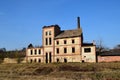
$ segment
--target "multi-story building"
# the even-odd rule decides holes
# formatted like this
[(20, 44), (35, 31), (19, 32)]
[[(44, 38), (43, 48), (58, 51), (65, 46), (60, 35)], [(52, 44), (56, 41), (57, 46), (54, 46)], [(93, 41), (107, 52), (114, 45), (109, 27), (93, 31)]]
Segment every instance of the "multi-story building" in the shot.
[(78, 25), (76, 29), (72, 30), (61, 30), (59, 26), (58, 25), (44, 26), (42, 29), (42, 46), (40, 47), (31, 47), (26, 50), (26, 58), (27, 62), (33, 63), (34, 62), (41, 63), (45, 63), (62, 62), (96, 62), (96, 57), (95, 44), (93, 43), (83, 43), (83, 34), (82, 30), (80, 26), (80, 20), (78, 16), (77, 21)]

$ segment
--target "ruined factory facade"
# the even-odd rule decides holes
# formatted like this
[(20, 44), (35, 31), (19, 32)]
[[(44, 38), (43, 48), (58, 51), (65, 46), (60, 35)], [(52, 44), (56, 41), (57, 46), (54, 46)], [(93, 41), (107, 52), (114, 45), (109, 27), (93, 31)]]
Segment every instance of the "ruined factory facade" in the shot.
[(96, 62), (96, 57), (95, 44), (93, 43), (83, 43), (83, 34), (82, 30), (80, 26), (80, 19), (78, 16), (77, 20), (77, 24), (78, 24), (76, 29), (72, 30), (61, 30), (59, 26), (58, 25), (44, 26), (42, 29), (42, 46), (40, 47), (29, 47), (26, 51), (26, 58), (27, 62), (32, 63), (50, 63), (59, 62), (57, 63), (63, 62), (67, 63), (68, 62)]

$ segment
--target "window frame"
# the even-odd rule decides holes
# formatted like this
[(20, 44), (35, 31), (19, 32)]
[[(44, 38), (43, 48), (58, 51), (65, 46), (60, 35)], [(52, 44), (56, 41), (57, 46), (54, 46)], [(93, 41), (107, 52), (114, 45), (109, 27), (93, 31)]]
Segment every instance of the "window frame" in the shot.
[(91, 53), (91, 48), (84, 48), (84, 53)]
[(48, 45), (48, 38), (45, 38), (45, 45)]
[(72, 47), (72, 53), (75, 53), (75, 47)]
[(67, 53), (67, 49), (68, 48), (64, 47), (64, 53)]
[(64, 58), (64, 63), (67, 63), (67, 58)]
[(52, 45), (52, 39), (53, 38), (49, 37), (49, 45)]
[(37, 54), (37, 50), (35, 48), (34, 53), (36, 56)]
[(51, 31), (49, 31), (49, 35), (51, 35)]
[(38, 53), (41, 54), (41, 49), (40, 50), (39, 48)]
[(46, 37), (48, 35), (48, 31), (46, 31), (45, 33)]
[(59, 41), (56, 41), (56, 44), (59, 45)]
[(56, 61), (58, 64), (60, 62), (59, 58), (57, 58)]
[(64, 40), (64, 44), (67, 44), (67, 40)]
[(37, 63), (37, 59), (35, 57), (34, 62), (35, 63)]
[(33, 55), (33, 50), (30, 50), (30, 54)]
[(59, 48), (56, 48), (56, 53), (59, 54)]
[(41, 59), (39, 57), (38, 62), (41, 63)]
[(76, 43), (75, 42), (74, 38), (73, 40), (72, 38), (72, 44)]
[(33, 59), (30, 59), (30, 63), (33, 63)]

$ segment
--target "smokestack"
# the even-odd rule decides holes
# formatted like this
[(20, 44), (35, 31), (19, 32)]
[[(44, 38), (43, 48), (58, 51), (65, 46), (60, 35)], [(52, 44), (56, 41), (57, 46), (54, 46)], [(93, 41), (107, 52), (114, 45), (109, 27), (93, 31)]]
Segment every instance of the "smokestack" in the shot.
[(77, 19), (78, 29), (80, 29), (80, 17), (77, 17)]

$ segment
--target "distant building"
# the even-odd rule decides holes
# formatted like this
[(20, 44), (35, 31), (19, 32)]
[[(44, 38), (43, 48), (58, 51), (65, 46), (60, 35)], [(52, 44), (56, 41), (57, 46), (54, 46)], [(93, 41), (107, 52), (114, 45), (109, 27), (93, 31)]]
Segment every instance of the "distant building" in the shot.
[(98, 57), (98, 62), (120, 62), (120, 52), (112, 51), (114, 52), (109, 51), (108, 52), (104, 52), (99, 55), (98, 55), (97, 59)]
[(83, 43), (83, 34), (82, 30), (80, 26), (80, 21), (79, 16), (77, 20), (78, 24), (77, 29), (71, 30), (61, 30), (59, 26), (58, 25), (44, 26), (42, 29), (42, 46), (40, 47), (31, 47), (26, 50), (26, 58), (27, 62), (34, 63), (45, 63), (62, 62), (96, 62), (96, 53), (95, 49), (96, 47), (94, 43)]

